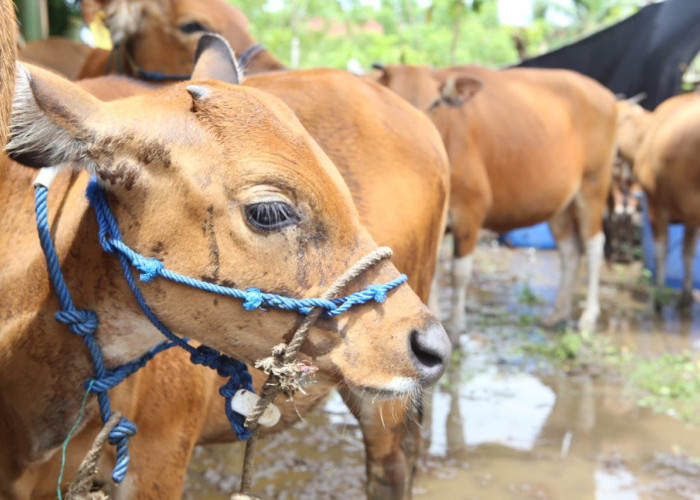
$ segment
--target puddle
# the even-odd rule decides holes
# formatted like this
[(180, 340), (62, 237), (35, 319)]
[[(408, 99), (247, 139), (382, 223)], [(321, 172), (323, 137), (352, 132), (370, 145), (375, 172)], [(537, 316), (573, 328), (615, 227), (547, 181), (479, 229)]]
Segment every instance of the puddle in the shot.
[[(485, 244), (477, 252), (477, 270), (469, 295), (469, 334), (462, 337), (464, 353), (429, 396), (424, 427), (425, 445), (414, 487), (415, 499), (657, 500), (700, 500), (700, 461), (700, 433), (696, 427), (637, 406), (623, 395), (621, 380), (582, 373), (568, 376), (535, 356), (523, 354), (522, 345), (546, 343), (546, 336), (534, 323), (548, 310), (556, 292), (559, 267), (556, 253), (509, 249)], [(254, 492), (266, 499), (363, 499), (364, 468), (362, 439), (355, 419), (349, 414), (336, 394), (319, 410), (289, 431), (261, 441)], [(690, 316), (679, 314), (669, 305), (659, 317), (651, 312), (644, 287), (639, 285), (640, 265), (605, 267), (601, 293), (603, 335), (624, 347), (649, 355), (700, 349), (700, 309), (696, 303)], [(197, 448), (188, 475), (184, 499), (227, 499), (238, 483), (243, 451), (242, 445), (216, 445)], [(449, 288), (440, 297), (448, 310)], [(531, 301), (532, 297), (544, 297), (545, 303)], [(576, 299), (583, 299), (582, 289)]]

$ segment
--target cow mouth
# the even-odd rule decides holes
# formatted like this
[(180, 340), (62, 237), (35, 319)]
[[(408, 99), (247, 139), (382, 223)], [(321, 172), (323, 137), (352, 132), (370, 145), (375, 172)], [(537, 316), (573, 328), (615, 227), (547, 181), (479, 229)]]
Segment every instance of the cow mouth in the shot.
[(421, 387), (419, 382), (411, 378), (401, 377), (396, 377), (391, 382), (384, 386), (380, 387), (356, 384), (346, 380), (346, 382), (353, 392), (362, 398), (372, 400), (406, 399), (411, 400), (421, 393)]

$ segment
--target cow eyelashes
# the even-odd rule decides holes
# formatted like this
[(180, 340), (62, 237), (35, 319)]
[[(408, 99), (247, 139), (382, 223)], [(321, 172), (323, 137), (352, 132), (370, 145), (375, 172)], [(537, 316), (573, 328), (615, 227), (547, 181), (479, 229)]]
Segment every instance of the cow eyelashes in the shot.
[(200, 23), (195, 21), (192, 21), (181, 24), (179, 27), (179, 30), (184, 33), (189, 34), (201, 32), (210, 32), (207, 28)]
[(296, 211), (287, 203), (276, 201), (270, 202), (263, 202), (247, 205), (244, 210), (246, 219), (250, 225), (257, 229), (264, 231), (269, 231), (278, 230), (288, 226), (296, 224), (300, 221), (300, 217)]

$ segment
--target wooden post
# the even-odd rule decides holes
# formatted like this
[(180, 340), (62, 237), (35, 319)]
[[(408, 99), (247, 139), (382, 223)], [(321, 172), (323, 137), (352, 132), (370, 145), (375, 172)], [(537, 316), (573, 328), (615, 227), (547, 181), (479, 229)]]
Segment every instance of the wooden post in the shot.
[(46, 0), (16, 0), (18, 11), (18, 17), (21, 27), (21, 31), (26, 41), (30, 41), (45, 38), (48, 34), (48, 13)]

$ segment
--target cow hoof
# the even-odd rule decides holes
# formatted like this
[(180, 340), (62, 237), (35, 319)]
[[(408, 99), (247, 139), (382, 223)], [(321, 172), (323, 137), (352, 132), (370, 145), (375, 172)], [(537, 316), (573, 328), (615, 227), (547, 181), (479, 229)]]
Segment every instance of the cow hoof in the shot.
[(555, 311), (543, 319), (539, 324), (544, 328), (552, 330), (558, 330), (562, 329), (567, 326), (568, 319), (568, 315), (564, 315)]
[(584, 313), (579, 320), (578, 325), (578, 330), (582, 333), (591, 333), (595, 332), (597, 323), (598, 313), (592, 312), (584, 312)]

